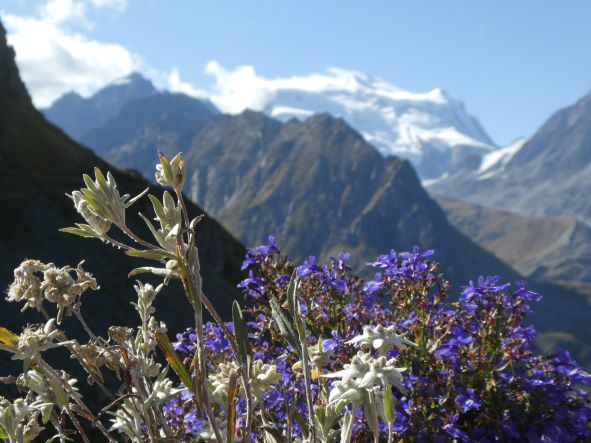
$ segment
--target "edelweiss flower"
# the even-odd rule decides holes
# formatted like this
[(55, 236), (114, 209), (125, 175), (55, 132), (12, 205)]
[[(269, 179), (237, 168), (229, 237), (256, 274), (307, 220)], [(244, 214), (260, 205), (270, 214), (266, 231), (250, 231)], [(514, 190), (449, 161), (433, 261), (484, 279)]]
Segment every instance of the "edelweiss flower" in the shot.
[[(255, 360), (252, 365), (249, 382), (251, 391), (256, 402), (258, 402), (268, 390), (282, 378), (281, 374), (277, 372), (278, 366), (264, 363), (262, 360)], [(238, 367), (234, 362), (226, 363), (221, 362), (218, 366), (218, 371), (209, 376), (213, 388), (212, 396), (214, 400), (224, 406), (227, 401), (228, 389), (231, 377), (238, 379)], [(241, 390), (244, 388), (240, 385)]]
[(8, 295), (6, 300), (10, 302), (15, 302), (26, 301), (20, 312), (24, 311), (28, 308), (33, 308), (39, 310), (43, 302), (43, 292), (41, 288), (42, 282), (40, 278), (34, 274), (45, 272), (52, 264), (45, 264), (37, 260), (25, 260), (14, 271), (14, 280), (8, 288)]
[(394, 366), (394, 359), (387, 360), (384, 356), (375, 359), (370, 354), (359, 351), (357, 355), (352, 358), (351, 363), (344, 365), (344, 369), (331, 374), (321, 376), (327, 378), (340, 378), (341, 380), (334, 383), (329, 394), (329, 403), (333, 403), (343, 399), (352, 402), (360, 399), (363, 394), (363, 390), (371, 390), (375, 387), (387, 388), (390, 386), (394, 386), (404, 393), (405, 389), (403, 385), (402, 373), (407, 368), (399, 368)]
[(45, 325), (36, 327), (27, 328), (20, 334), (15, 348), (6, 349), (14, 353), (12, 360), (21, 360), (25, 361), (25, 367), (32, 360), (47, 350), (62, 345), (53, 341), (61, 331), (54, 328), (55, 319), (50, 319)]
[(166, 377), (168, 372), (168, 367), (166, 367), (153, 383), (152, 390), (145, 402), (146, 406), (151, 406), (152, 404), (157, 405), (164, 403), (182, 392), (185, 389), (174, 388), (171, 380)]
[(409, 346), (417, 346), (417, 345), (404, 337), (396, 334), (394, 325), (387, 327), (383, 327), (382, 325), (378, 325), (373, 328), (370, 326), (365, 326), (363, 329), (363, 334), (355, 337), (346, 343), (353, 344), (370, 345), (382, 355), (384, 355), (394, 347), (401, 349), (403, 349)]

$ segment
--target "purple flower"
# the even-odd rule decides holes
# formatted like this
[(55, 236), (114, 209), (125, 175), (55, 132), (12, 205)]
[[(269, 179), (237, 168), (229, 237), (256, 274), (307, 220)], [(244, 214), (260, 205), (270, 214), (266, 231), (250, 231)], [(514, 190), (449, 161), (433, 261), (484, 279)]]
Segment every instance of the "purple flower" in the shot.
[(248, 277), (240, 282), (237, 286), (238, 288), (245, 289), (248, 294), (252, 297), (256, 299), (262, 297), (265, 293), (264, 281), (254, 275), (253, 270), (251, 269)]
[(275, 236), (268, 236), (268, 243), (257, 247), (248, 249), (245, 259), (240, 270), (244, 270), (252, 266), (262, 263), (266, 258), (274, 253), (278, 254), (280, 253), (279, 249), (275, 246)]
[(314, 256), (310, 256), (304, 263), (304, 264), (296, 268), (298, 277), (303, 278), (309, 275), (318, 273), (322, 272), (322, 269), (316, 265), (316, 260)]
[(338, 256), (337, 258), (333, 257), (330, 257), (334, 265), (338, 270), (342, 272), (349, 271), (351, 270), (351, 268), (348, 264), (348, 261), (350, 257), (350, 254), (346, 252), (339, 252)]
[(468, 434), (455, 426), (451, 424), (447, 424), (443, 426), (443, 428), (449, 435), (456, 439), (457, 439), (462, 442), (466, 442), (468, 443), (473, 441), (473, 440), (469, 438)]
[(460, 408), (463, 413), (473, 409), (477, 409), (481, 407), (481, 404), (472, 388), (467, 388), (464, 394), (459, 394), (461, 395), (456, 396), (455, 402)]

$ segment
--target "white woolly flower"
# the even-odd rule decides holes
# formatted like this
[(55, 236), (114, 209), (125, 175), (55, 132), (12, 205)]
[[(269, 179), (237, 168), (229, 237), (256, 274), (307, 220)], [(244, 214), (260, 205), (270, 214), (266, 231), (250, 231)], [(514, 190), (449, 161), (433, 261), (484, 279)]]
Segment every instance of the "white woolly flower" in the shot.
[(37, 260), (25, 260), (14, 271), (14, 279), (8, 289), (7, 301), (12, 302), (17, 302), (24, 301), (25, 303), (20, 312), (24, 311), (28, 308), (40, 309), (43, 302), (43, 291), (41, 287), (42, 281), (36, 274), (41, 273), (53, 265), (51, 264), (45, 264)]
[(40, 413), (35, 408), (30, 405), (22, 398), (15, 399), (13, 403), (0, 396), (0, 429), (9, 437), (9, 441), (17, 441), (27, 443), (34, 441), (44, 428), (39, 425), (38, 420)]
[(344, 365), (344, 369), (331, 374), (322, 375), (326, 378), (341, 378), (333, 383), (329, 395), (329, 406), (338, 411), (347, 404), (352, 404), (352, 410), (345, 413), (342, 420), (342, 429), (341, 442), (349, 442), (351, 438), (353, 419), (359, 406), (363, 406), (364, 415), (368, 425), (377, 440), (379, 433), (379, 416), (384, 421), (388, 421), (388, 414), (385, 408), (384, 395), (392, 395), (390, 390), (392, 385), (404, 393), (405, 391), (401, 372), (406, 369), (394, 367), (394, 359), (387, 360), (384, 356), (374, 358), (368, 353), (360, 352), (352, 358), (350, 363)]
[[(277, 372), (277, 366), (268, 364), (259, 359), (254, 361), (251, 368), (249, 384), (255, 403), (262, 399), (263, 394), (268, 391), (272, 385), (276, 384), (283, 376)], [(208, 375), (213, 387), (212, 398), (218, 403), (222, 405), (226, 405), (230, 380), (231, 377), (238, 379), (239, 373), (239, 369), (235, 362), (225, 363), (223, 362), (218, 365), (218, 369), (215, 373)], [(240, 383), (240, 390), (244, 389)]]
[(172, 381), (166, 377), (168, 372), (168, 367), (157, 377), (152, 386), (152, 390), (145, 402), (146, 406), (159, 405), (173, 398), (182, 392), (184, 389), (175, 388)]
[(59, 330), (55, 329), (55, 319), (51, 319), (43, 326), (27, 328), (18, 336), (18, 341), (15, 347), (8, 350), (14, 353), (12, 360), (24, 360), (26, 364), (46, 350), (60, 346), (60, 344), (53, 341), (60, 334)]
[(396, 334), (394, 325), (387, 327), (380, 325), (374, 327), (368, 326), (364, 326), (362, 334), (351, 339), (346, 343), (353, 344), (367, 345), (371, 346), (378, 351), (381, 355), (385, 355), (390, 350), (395, 347), (400, 349), (404, 349), (408, 346), (417, 346), (416, 344), (407, 339), (403, 336)]
[(387, 360), (385, 357), (374, 358), (369, 354), (361, 351), (355, 356), (354, 356), (349, 364), (345, 364), (343, 370), (330, 374), (323, 375), (324, 378), (340, 378), (341, 380), (333, 384), (329, 397), (329, 403), (333, 403), (343, 399), (352, 402), (360, 399), (364, 390), (370, 390), (376, 386), (386, 388), (390, 386), (394, 386), (404, 393), (405, 391), (403, 384), (402, 372), (407, 369), (394, 366), (394, 359)]

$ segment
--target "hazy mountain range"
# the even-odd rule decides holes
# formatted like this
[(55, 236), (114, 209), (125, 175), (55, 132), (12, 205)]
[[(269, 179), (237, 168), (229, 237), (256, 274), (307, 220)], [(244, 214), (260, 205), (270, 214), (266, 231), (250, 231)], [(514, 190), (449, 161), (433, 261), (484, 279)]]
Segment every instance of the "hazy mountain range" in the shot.
[[(463, 167), (471, 167), (478, 163), (482, 156), (495, 149), (495, 145), (477, 120), (467, 112), (462, 102), (452, 98), (443, 89), (435, 89), (426, 93), (415, 93), (403, 90), (384, 81), (361, 73), (335, 69), (330, 69), (326, 75), (315, 75), (303, 78), (296, 82), (277, 83), (272, 89), (264, 94), (266, 98), (258, 106), (261, 112), (284, 122), (292, 118), (303, 120), (315, 114), (326, 113), (343, 118), (358, 131), (385, 156), (393, 155), (410, 160), (421, 179), (435, 179)], [(155, 88), (137, 73), (114, 82), (90, 97), (85, 99), (74, 93), (66, 94), (44, 112), (48, 119), (64, 129), (79, 141), (85, 141), (82, 136), (101, 126), (131, 99), (146, 97), (155, 94)], [(215, 113), (212, 103), (206, 100), (207, 105)]]
[(552, 216), (526, 215), (499, 209), (489, 208), (471, 203), (438, 196), (436, 200), (446, 214), (449, 220), (467, 236), (513, 267), (528, 279), (580, 284), (591, 289), (591, 227), (573, 217), (567, 216)]

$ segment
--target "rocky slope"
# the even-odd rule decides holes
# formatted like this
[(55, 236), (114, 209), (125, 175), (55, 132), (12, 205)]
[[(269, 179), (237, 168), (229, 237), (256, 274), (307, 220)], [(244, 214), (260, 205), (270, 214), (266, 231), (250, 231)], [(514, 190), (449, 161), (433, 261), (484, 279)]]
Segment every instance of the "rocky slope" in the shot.
[(466, 235), (513, 267), (529, 279), (544, 281), (558, 281), (582, 284), (591, 286), (591, 227), (571, 217), (561, 216), (529, 216), (445, 198), (436, 198), (437, 202), (442, 208), (450, 221)]
[(460, 199), (486, 206), (506, 209), (525, 214), (570, 216), (575, 217), (589, 225), (591, 221), (591, 144), (591, 93), (573, 105), (557, 112), (538, 130), (534, 136), (513, 153), (507, 164), (496, 173), (483, 176), (476, 173), (465, 173), (452, 175), (431, 185), (429, 189), (435, 194)]

